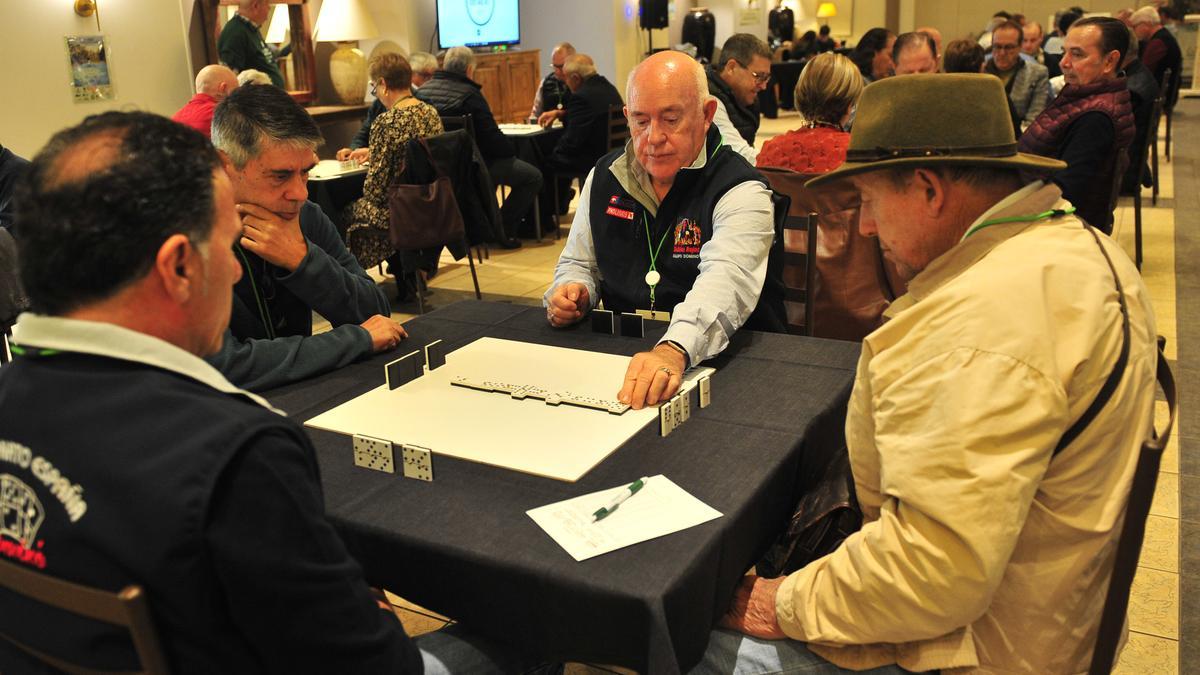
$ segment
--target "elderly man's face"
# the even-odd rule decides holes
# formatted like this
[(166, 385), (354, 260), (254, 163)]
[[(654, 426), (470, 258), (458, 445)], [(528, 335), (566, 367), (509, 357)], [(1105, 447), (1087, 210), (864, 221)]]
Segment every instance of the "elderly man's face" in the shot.
[(715, 111), (715, 102), (701, 104), (707, 97), (706, 90), (702, 96), (695, 91), (696, 85), (692, 75), (682, 70), (674, 73), (654, 72), (639, 73), (631, 90), (629, 100), (625, 110), (629, 123), (634, 150), (638, 162), (658, 185), (670, 185), (679, 170), (692, 164), (702, 149), (705, 136)]
[(309, 148), (292, 146), (270, 141), (264, 141), (258, 156), (253, 158), (240, 170), (227, 165), (237, 202), (254, 204), (270, 210), (285, 220), (294, 220), (308, 197), (307, 184), (309, 171), (317, 164), (316, 154)]
[(1021, 51), (1026, 54), (1032, 56), (1036, 56), (1041, 46), (1043, 36), (1043, 32), (1039, 24), (1033, 24), (1025, 27), (1025, 32), (1021, 47)]
[(1103, 80), (1112, 79), (1115, 75), (1119, 59), (1118, 51), (1104, 52), (1101, 45), (1101, 32), (1098, 26), (1088, 25), (1080, 28), (1073, 27), (1069, 30), (1065, 39), (1064, 54), (1060, 64), (1066, 83), (1074, 85), (1085, 85)]
[(946, 250), (937, 243), (936, 237), (931, 236), (930, 225), (920, 215), (924, 205), (924, 194), (921, 190), (898, 189), (886, 175), (880, 172), (870, 172), (851, 178), (859, 192), (862, 200), (860, 215), (860, 232), (865, 236), (878, 238), (884, 256), (895, 264), (899, 273), (906, 281), (912, 278)]
[(559, 80), (565, 82), (564, 64), (569, 55), (563, 50), (559, 49), (555, 49), (552, 53), (551, 57), (551, 61), (554, 77)]
[(900, 75), (929, 73), (936, 73), (938, 68), (937, 62), (927, 44), (920, 44), (916, 46), (902, 49), (899, 55), (899, 59), (895, 64), (895, 74)]
[(1017, 29), (1007, 28), (994, 30), (992, 46), (994, 64), (998, 70), (1007, 71), (1015, 67), (1020, 58), (1021, 36)]
[(1143, 42), (1147, 40), (1155, 33), (1156, 33), (1159, 26), (1155, 24), (1147, 22), (1133, 24), (1133, 30), (1140, 42)]
[(757, 97), (758, 92), (764, 90), (769, 82), (770, 74), (770, 61), (763, 56), (755, 55), (748, 65), (744, 66), (732, 59), (727, 60), (724, 68), (721, 73), (721, 79), (730, 86), (735, 96), (740, 103), (747, 106), (753, 105)]
[(270, 15), (271, 7), (267, 0), (261, 0), (259, 2), (252, 4), (251, 9), (252, 14), (248, 17), (255, 23), (261, 25), (265, 24)]
[(242, 269), (233, 252), (233, 245), (241, 237), (243, 226), (234, 206), (234, 193), (230, 180), (223, 171), (215, 171), (214, 175), (214, 218), (208, 242), (198, 245), (205, 252), (202, 256), (202, 277), (196, 281), (197, 287), (195, 295), (190, 299), (191, 318), (197, 343), (195, 348), (197, 355), (202, 356), (218, 352), (231, 315), (232, 287), (241, 277)]

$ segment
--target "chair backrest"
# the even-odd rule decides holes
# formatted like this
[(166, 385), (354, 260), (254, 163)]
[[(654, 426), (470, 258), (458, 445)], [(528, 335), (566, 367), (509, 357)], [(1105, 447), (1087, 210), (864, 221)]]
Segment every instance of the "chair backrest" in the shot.
[(476, 141), (472, 115), (467, 114), (456, 116), (440, 116), (443, 126), (445, 132), (461, 129), (466, 131), (474, 143), (475, 139)]
[(767, 284), (781, 282), (787, 332), (807, 336), (813, 335), (814, 319), (814, 289), (816, 282), (815, 252), (817, 244), (816, 214), (796, 215), (792, 209), (792, 200), (788, 195), (772, 190), (775, 236), (768, 263)]
[[(0, 586), (39, 603), (84, 617), (127, 628), (143, 669), (139, 672), (151, 675), (165, 674), (169, 672), (163, 650), (154, 626), (147, 599), (139, 586), (130, 585), (115, 594), (62, 580), (31, 570), (9, 561), (0, 560)], [(105, 672), (86, 668), (52, 655), (38, 651), (8, 635), (0, 634), (2, 638), (36, 659), (68, 673), (96, 675)]]
[[(892, 289), (902, 289), (902, 281), (893, 266), (884, 260), (877, 240), (862, 235), (858, 230), (859, 198), (853, 190), (835, 186), (814, 191), (803, 186), (812, 176), (785, 169), (767, 167), (759, 169), (774, 190), (791, 197), (790, 215), (802, 217), (816, 212), (815, 281), (810, 292), (814, 313), (813, 336), (858, 341), (880, 325), (882, 313), (897, 293)], [(803, 243), (794, 243), (793, 249), (800, 251)]]
[(1115, 562), (1106, 597), (1089, 672), (1090, 675), (1106, 675), (1111, 672), (1127, 610), (1131, 585), (1134, 577), (1144, 537), (1146, 522), (1153, 498), (1162, 455), (1175, 423), (1177, 412), (1177, 392), (1172, 372), (1162, 352), (1161, 339), (1157, 365), (1157, 380), (1164, 393), (1169, 409), (1169, 418), (1165, 429), (1160, 433), (1152, 432), (1152, 436), (1142, 444), (1126, 508), (1123, 526), (1118, 539)]
[(627, 120), (624, 114), (623, 106), (617, 105), (610, 105), (609, 109), (607, 149), (610, 151), (623, 148), (630, 137), (630, 133)]

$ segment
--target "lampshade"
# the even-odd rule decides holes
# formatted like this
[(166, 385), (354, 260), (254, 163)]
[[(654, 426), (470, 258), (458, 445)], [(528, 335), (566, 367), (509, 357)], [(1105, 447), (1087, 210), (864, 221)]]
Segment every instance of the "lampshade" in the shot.
[(831, 2), (823, 2), (818, 5), (817, 14), (817, 18), (828, 18), (835, 17), (837, 13), (836, 5)]
[(379, 34), (375, 23), (366, 8), (362, 0), (324, 0), (321, 7), (314, 31), (314, 40), (330, 42), (361, 40), (375, 38)]
[(276, 44), (287, 42), (287, 34), (290, 28), (290, 19), (288, 11), (288, 5), (280, 4), (274, 6), (269, 23), (267, 33), (265, 38), (265, 42)]

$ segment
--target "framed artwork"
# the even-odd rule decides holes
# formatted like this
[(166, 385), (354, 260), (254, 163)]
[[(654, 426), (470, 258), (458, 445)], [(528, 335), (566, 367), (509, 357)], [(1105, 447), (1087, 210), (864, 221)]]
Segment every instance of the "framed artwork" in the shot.
[(88, 35), (84, 36), (67, 36), (65, 40), (69, 59), (70, 83), (74, 101), (82, 102), (114, 99), (115, 95), (108, 59), (108, 48), (104, 35)]

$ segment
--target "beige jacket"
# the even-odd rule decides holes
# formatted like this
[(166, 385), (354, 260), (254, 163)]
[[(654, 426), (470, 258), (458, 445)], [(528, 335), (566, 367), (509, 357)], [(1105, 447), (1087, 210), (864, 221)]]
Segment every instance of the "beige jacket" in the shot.
[[(865, 339), (847, 419), (847, 445), (866, 524), (833, 553), (792, 574), (780, 588), (775, 603), (783, 631), (839, 666), (859, 668), (895, 663), (914, 671), (1075, 673), (1087, 670), (1138, 451), (1152, 424), (1156, 360), (1155, 329), (1148, 294), (1134, 266), (1112, 240), (1099, 235), (1123, 282), (1131, 323), (1130, 354), (1125, 374), (1109, 403), (1076, 441), (1051, 462), (1051, 453), (1062, 434), (1090, 405), (1115, 364), (1122, 343), (1121, 318), (1113, 276), (1093, 238), (1073, 216), (983, 227), (929, 265), (884, 315), (890, 319)], [(1068, 206), (1057, 187), (1029, 188), (987, 214), (987, 218), (1027, 215)]]

